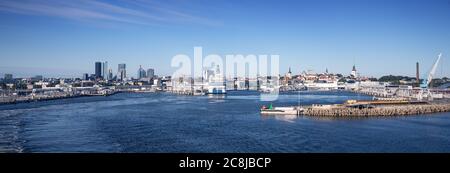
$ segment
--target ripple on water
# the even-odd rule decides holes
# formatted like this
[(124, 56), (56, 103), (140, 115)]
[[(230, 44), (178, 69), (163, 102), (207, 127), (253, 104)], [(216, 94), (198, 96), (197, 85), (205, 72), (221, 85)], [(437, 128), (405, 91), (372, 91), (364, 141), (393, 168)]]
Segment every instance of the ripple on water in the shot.
[[(223, 98), (198, 97), (174, 95), (164, 93), (142, 94), (133, 94), (123, 93), (108, 97), (88, 97), (36, 103), (11, 105), (4, 107), (0, 106), (0, 152), (167, 152), (309, 152), (450, 152), (450, 113), (420, 116), (358, 119), (332, 119), (290, 116), (260, 116), (259, 107), (270, 102), (262, 102), (257, 92), (231, 92)], [(295, 92), (293, 93), (282, 93), (277, 100), (273, 102), (274, 106), (319, 103), (338, 103), (348, 99), (366, 98), (370, 97), (344, 92)]]

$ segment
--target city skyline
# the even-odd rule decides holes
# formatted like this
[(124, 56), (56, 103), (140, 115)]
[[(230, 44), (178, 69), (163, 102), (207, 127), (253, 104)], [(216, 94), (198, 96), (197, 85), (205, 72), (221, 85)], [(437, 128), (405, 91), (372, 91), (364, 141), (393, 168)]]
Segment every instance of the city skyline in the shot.
[[(330, 157), (309, 159), (302, 154), (325, 153), (450, 153), (450, 18), (450, 0), (194, 0), (0, 0), (0, 153), (113, 153), (149, 153), (149, 162), (136, 162), (154, 170), (153, 164), (169, 169), (217, 172), (223, 170), (244, 172), (284, 168), (303, 169), (303, 165), (319, 168), (303, 161), (308, 160), (325, 166)], [(342, 165), (361, 165), (354, 160), (378, 166), (386, 162), (389, 167), (405, 159), (386, 156), (374, 161), (363, 161), (359, 156), (355, 159), (344, 156)], [(121, 165), (128, 157), (113, 163), (109, 156), (102, 168)], [(62, 160), (59, 156), (42, 165), (54, 167), (53, 160)], [(98, 157), (84, 161), (97, 166)], [(194, 153), (224, 154), (216, 156), (191, 155)], [(408, 159), (421, 165), (425, 159)], [(22, 159), (10, 159), (23, 165)], [(166, 153), (171, 155), (166, 158), (159, 158)], [(77, 162), (73, 167), (83, 165)]]
[[(81, 78), (79, 75), (63, 75), (59, 74), (51, 75), (44, 76), (45, 73), (23, 75), (15, 73), (0, 72), (0, 78), (6, 75), (12, 75), (16, 78), (31, 78), (37, 76), (43, 76), (46, 78), (79, 78), (83, 79), (86, 76), (91, 76), (103, 78), (109, 80), (113, 78), (128, 78), (140, 79), (142, 74), (141, 75), (141, 70), (144, 70), (145, 77), (148, 74), (152, 74), (153, 77), (155, 68), (151, 67), (143, 67), (146, 69), (143, 69), (142, 65), (139, 65), (139, 69), (135, 72), (127, 72), (126, 67), (126, 63), (121, 63), (117, 64), (118, 66), (117, 71), (113, 71), (113, 68), (108, 68), (108, 61), (100, 62), (102, 61), (95, 61), (94, 66), (92, 72), (85, 72), (81, 74)], [(282, 71), (284, 71), (279, 75), (283, 76), (287, 74), (298, 75), (303, 73), (316, 74), (337, 74), (345, 76), (361, 76), (369, 78), (376, 78), (393, 75), (394, 76), (400, 76), (415, 77), (412, 75), (386, 74), (379, 76), (373, 76), (363, 75), (358, 71), (356, 69), (355, 63), (352, 67), (351, 71), (346, 72), (342, 73), (329, 71), (327, 67), (324, 71), (317, 71), (310, 69), (303, 70), (295, 73), (290, 72), (292, 68), (290, 65), (287, 72), (284, 68)], [(420, 78), (424, 78), (428, 76), (429, 70), (424, 70), (425, 72), (418, 72), (422, 70), (416, 71), (416, 76), (419, 75)], [(448, 76), (442, 75), (443, 68), (442, 67), (444, 65), (439, 65), (441, 68), (439, 74), (434, 78), (448, 78)], [(420, 62), (416, 62), (416, 68), (421, 68), (418, 66)], [(172, 76), (170, 75), (160, 75), (163, 76)], [(124, 77), (119, 76), (124, 75)]]
[(337, 2), (329, 1), (314, 2), (310, 1), (294, 1), (290, 3), (249, 1), (234, 3), (227, 1), (216, 1), (212, 3), (205, 1), (81, 1), (61, 2), (50, 0), (25, 2), (0, 0), (0, 35), (2, 39), (0, 43), (0, 76), (10, 73), (18, 77), (26, 77), (40, 75), (51, 77), (78, 77), (85, 73), (94, 74), (92, 66), (93, 62), (107, 62), (116, 75), (116, 66), (124, 62), (127, 66), (127, 75), (135, 77), (140, 65), (157, 70), (159, 75), (170, 75), (177, 69), (170, 66), (170, 59), (177, 54), (192, 54), (193, 47), (202, 45), (206, 54), (280, 54), (280, 73), (284, 74), (290, 66), (294, 75), (310, 69), (320, 73), (327, 69), (331, 72), (348, 75), (355, 64), (362, 76), (377, 77), (389, 74), (415, 76), (415, 63), (419, 62), (423, 73), (427, 72), (439, 53), (443, 52), (443, 61), (437, 71), (437, 77), (450, 76), (447, 59), (450, 52), (450, 23), (449, 1), (347, 1), (341, 4)]

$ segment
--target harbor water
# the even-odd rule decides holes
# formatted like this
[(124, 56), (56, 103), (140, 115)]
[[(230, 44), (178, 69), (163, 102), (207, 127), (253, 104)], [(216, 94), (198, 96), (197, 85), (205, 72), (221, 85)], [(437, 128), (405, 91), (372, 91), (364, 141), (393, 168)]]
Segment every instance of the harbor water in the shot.
[[(346, 118), (320, 118), (297, 116), (264, 116), (259, 113), (259, 107), (272, 103), (260, 101), (259, 92), (246, 91), (232, 92), (223, 97), (193, 96), (178, 95), (167, 93), (121, 93), (111, 96), (85, 97), (18, 104), (0, 105), (0, 152), (170, 152), (264, 152), (289, 153), (312, 152), (450, 152), (450, 113), (441, 113), (429, 115), (400, 116), (396, 117)], [(341, 103), (349, 99), (370, 99), (372, 97), (348, 92), (303, 91), (280, 94), (278, 101), (272, 102), (274, 106), (286, 106)]]

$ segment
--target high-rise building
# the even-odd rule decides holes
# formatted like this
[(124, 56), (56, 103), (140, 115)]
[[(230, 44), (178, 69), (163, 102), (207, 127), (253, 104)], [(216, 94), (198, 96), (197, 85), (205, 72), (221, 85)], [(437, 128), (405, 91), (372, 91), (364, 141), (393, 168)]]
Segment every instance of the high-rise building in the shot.
[(5, 82), (9, 82), (13, 80), (13, 75), (11, 74), (5, 74), (4, 76), (4, 80)]
[(100, 62), (95, 62), (95, 77), (97, 78), (101, 78), (102, 76), (102, 63)]
[(138, 71), (138, 75), (137, 78), (140, 79), (147, 77), (146, 76), (146, 72), (142, 67), (141, 65)]
[(113, 73), (111, 67), (108, 71), (108, 80), (112, 80), (113, 78)]
[(118, 64), (118, 70), (117, 79), (122, 81), (126, 79), (126, 64)]
[(89, 80), (89, 74), (88, 73), (84, 73), (82, 77), (82, 80)]
[(214, 70), (209, 68), (205, 68), (203, 73), (204, 73), (202, 77), (204, 81), (208, 81), (212, 80), (212, 79), (214, 76)]
[(103, 61), (102, 72), (102, 77), (106, 80), (111, 80), (109, 79), (108, 70), (108, 63), (106, 60), (104, 63)]
[(147, 70), (147, 78), (153, 78), (154, 76), (154, 69), (151, 68)]

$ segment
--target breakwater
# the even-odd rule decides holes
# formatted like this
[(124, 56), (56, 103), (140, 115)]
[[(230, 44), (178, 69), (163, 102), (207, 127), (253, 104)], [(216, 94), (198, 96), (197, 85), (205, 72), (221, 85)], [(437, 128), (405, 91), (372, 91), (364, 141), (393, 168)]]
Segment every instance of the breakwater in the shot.
[(357, 117), (380, 116), (397, 116), (412, 115), (427, 114), (443, 112), (450, 112), (450, 103), (444, 103), (446, 104), (439, 103), (441, 104), (431, 104), (409, 105), (393, 105), (379, 106), (371, 108), (356, 108), (346, 107), (342, 106), (338, 107), (322, 109), (322, 108), (307, 107), (303, 107), (299, 112), (300, 115), (324, 117)]
[(26, 103), (42, 101), (48, 101), (52, 100), (65, 99), (81, 97), (102, 96), (108, 96), (116, 94), (122, 92), (120, 91), (111, 91), (113, 92), (97, 93), (90, 93), (76, 94), (58, 93), (54, 93), (50, 95), (45, 95), (23, 96), (18, 96), (0, 97), (0, 105), (5, 104), (11, 104)]

